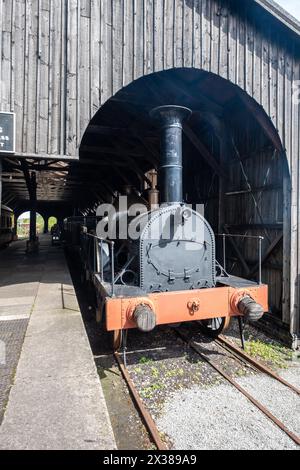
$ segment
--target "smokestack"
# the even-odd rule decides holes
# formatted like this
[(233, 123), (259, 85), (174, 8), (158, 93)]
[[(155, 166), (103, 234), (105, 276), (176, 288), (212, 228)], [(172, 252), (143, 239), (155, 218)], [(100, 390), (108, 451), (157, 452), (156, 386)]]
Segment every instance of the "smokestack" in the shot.
[(159, 122), (161, 131), (161, 163), (158, 174), (159, 178), (159, 184), (161, 196), (161, 203), (179, 203), (183, 202), (183, 178), (182, 155), (182, 135), (183, 123), (191, 116), (192, 112), (189, 108), (172, 105), (170, 106), (164, 106), (153, 109), (150, 114), (151, 117)]

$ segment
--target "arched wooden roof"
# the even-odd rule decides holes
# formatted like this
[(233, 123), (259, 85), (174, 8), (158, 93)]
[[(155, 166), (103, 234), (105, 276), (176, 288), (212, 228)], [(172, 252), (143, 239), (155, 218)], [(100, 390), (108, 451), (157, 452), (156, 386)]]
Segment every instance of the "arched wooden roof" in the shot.
[[(28, 196), (22, 165), (17, 162), (25, 160), (28, 172), (38, 170), (41, 175), (38, 191), (39, 199), (74, 201), (80, 189), (68, 179), (68, 159), (77, 159), (81, 142), (87, 127), (100, 108), (118, 92), (139, 78), (158, 72), (175, 68), (197, 69), (215, 74), (238, 86), (264, 108), (278, 132), (285, 148), (291, 171), (299, 154), (300, 142), (299, 105), (295, 100), (295, 87), (300, 79), (299, 23), (270, 0), (141, 0), (134, 2), (130, 0), (78, 0), (42, 2), (35, 0), (29, 3), (13, 0), (1, 3), (0, 80), (2, 110), (16, 112), (16, 159), (5, 162), (4, 196), (8, 203), (11, 197), (13, 206)], [(36, 159), (44, 161), (38, 169), (35, 164)]]
[(195, 151), (199, 153), (201, 158), (206, 158), (212, 168), (220, 174), (221, 170), (217, 157), (206, 152), (202, 134), (203, 126), (209, 125), (214, 133), (218, 134), (219, 121), (223, 121), (230, 133), (230, 115), (236, 108), (243, 109), (245, 116), (249, 114), (262, 130), (268, 140), (279, 152), (283, 152), (281, 141), (270, 119), (264, 111), (238, 87), (214, 74), (194, 69), (183, 69), (170, 70), (147, 76), (134, 82), (120, 91), (100, 108), (91, 121), (83, 137), (80, 149), (80, 164), (73, 164), (68, 178), (80, 181), (85, 190), (85, 194), (98, 201), (109, 200), (114, 191), (119, 190), (127, 183), (140, 188), (146, 171), (159, 166), (159, 134), (149, 115), (151, 109), (159, 105), (174, 104), (190, 107), (193, 112), (192, 118), (184, 130), (187, 138), (193, 144)]

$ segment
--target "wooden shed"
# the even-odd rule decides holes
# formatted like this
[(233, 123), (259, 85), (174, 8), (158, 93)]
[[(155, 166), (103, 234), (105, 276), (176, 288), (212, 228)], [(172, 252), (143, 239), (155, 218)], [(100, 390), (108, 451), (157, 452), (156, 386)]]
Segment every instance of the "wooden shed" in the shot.
[(193, 110), (193, 117), (184, 130), (184, 189), (187, 202), (205, 204), (205, 215), (217, 233), (242, 234), (242, 239), (230, 239), (225, 263), (235, 272), (252, 279), (258, 275), (257, 240), (244, 237), (263, 235), (263, 280), (270, 285), (271, 324), (286, 331), (295, 349), (300, 343), (299, 319), (300, 285), (300, 170), (299, 166), (300, 138), (300, 24), (270, 0), (0, 0), (0, 110), (16, 113), (16, 155), (3, 157), (3, 203), (10, 205), (18, 213), (28, 206), (29, 172), (37, 172), (37, 195), (40, 205), (51, 204), (51, 215), (55, 215), (55, 205), (61, 215), (67, 215), (76, 210), (85, 214), (92, 213), (99, 202), (106, 201), (127, 182), (140, 188), (150, 180), (144, 175), (159, 165), (159, 138), (149, 116), (149, 109), (162, 104), (186, 105)]

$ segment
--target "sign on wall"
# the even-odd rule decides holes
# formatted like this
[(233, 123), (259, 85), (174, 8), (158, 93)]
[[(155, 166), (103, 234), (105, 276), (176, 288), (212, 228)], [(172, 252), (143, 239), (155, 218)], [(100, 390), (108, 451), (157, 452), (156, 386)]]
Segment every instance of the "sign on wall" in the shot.
[(5, 154), (10, 154), (15, 153), (15, 114), (6, 112), (0, 112), (0, 154), (4, 153)]

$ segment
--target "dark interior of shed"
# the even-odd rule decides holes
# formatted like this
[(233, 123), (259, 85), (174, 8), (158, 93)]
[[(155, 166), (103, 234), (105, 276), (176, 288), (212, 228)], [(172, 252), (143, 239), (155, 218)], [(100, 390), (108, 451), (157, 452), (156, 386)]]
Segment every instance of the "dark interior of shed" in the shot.
[[(279, 137), (272, 123), (262, 108), (237, 87), (216, 75), (193, 69), (174, 69), (141, 78), (123, 89), (101, 107), (90, 123), (83, 137), (80, 150), (80, 165), (72, 165), (68, 179), (80, 180), (82, 185), (76, 203), (79, 212), (86, 215), (93, 214), (100, 203), (111, 202), (127, 183), (134, 186), (141, 193), (150, 183), (146, 174), (149, 170), (158, 168), (160, 151), (159, 133), (149, 114), (150, 110), (157, 106), (170, 104), (189, 107), (194, 113), (184, 128), (183, 153), (184, 165), (184, 188), (185, 202), (192, 204), (204, 204), (205, 216), (212, 226), (216, 234), (241, 234), (242, 238), (227, 239), (226, 266), (229, 272), (251, 279), (258, 279), (258, 241), (245, 236), (263, 236), (263, 281), (270, 285), (270, 310), (280, 318), (282, 309), (283, 225), (283, 178), (289, 173)], [(217, 235), (218, 259), (222, 263), (221, 239)]]

